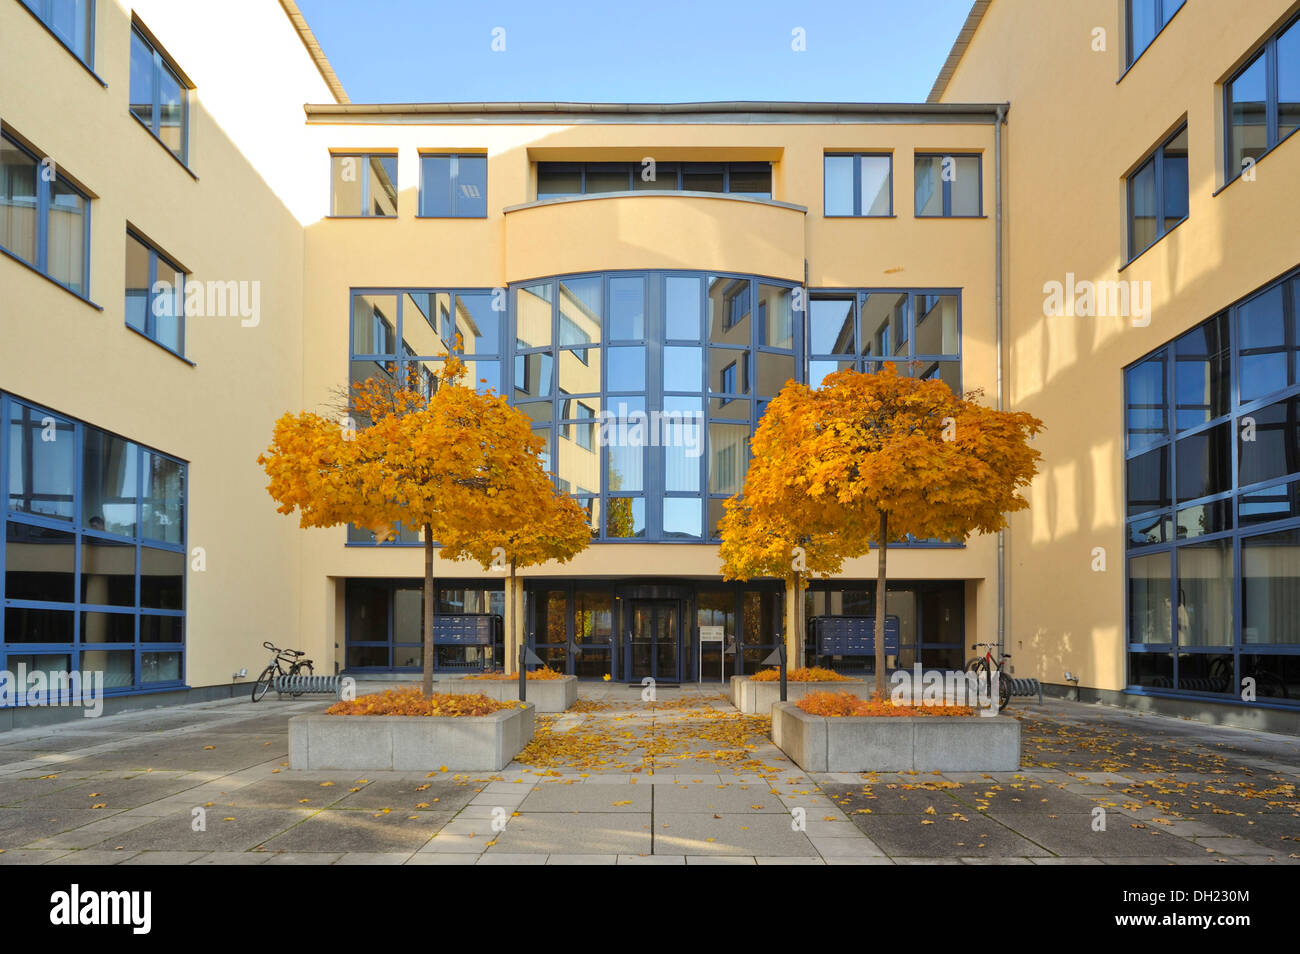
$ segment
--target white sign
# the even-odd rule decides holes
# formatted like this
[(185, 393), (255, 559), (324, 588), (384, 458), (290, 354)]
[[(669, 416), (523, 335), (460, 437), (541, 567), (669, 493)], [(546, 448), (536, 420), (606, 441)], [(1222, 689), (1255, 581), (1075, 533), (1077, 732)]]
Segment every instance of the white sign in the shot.
[(722, 625), (700, 625), (700, 641), (703, 643), (723, 643), (725, 636), (725, 627)]

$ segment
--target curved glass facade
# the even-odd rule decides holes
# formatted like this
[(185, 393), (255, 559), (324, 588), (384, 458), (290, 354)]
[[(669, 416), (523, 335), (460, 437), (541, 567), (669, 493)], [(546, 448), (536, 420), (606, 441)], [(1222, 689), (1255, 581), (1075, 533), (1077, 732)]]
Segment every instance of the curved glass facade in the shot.
[[(941, 377), (960, 390), (958, 289), (841, 289), (805, 293), (795, 283), (745, 274), (668, 270), (598, 272), (547, 277), (496, 289), (354, 289), (351, 302), (351, 382), (377, 376), (434, 386), (439, 356), (459, 342), (478, 387), (502, 393), (533, 422), (558, 487), (574, 496), (586, 509), (596, 541), (714, 541), (725, 499), (740, 491), (748, 464), (750, 438), (768, 403), (790, 379), (818, 382), (838, 366), (875, 371), (886, 357), (903, 373)], [(372, 534), (352, 527), (349, 543), (373, 542)], [(418, 543), (415, 529), (403, 529), (397, 543)]]

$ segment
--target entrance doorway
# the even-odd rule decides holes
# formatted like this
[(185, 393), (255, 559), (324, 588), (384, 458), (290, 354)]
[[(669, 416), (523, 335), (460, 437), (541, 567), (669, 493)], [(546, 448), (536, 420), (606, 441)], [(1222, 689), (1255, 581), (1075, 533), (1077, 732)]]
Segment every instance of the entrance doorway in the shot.
[(681, 677), (681, 661), (682, 605), (680, 600), (632, 600), (625, 635), (625, 678), (630, 682), (638, 682), (648, 676), (660, 682), (679, 682)]

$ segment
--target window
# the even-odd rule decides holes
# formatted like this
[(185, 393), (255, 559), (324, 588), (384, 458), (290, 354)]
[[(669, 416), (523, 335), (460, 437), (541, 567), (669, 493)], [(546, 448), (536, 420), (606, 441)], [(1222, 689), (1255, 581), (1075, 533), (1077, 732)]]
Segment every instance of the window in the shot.
[(131, 42), (130, 75), (130, 112), (183, 163), (188, 164), (188, 85), (180, 78), (179, 71), (151, 41), (137, 28), (133, 28)]
[(1184, 0), (1127, 0), (1127, 63), (1131, 66), (1141, 55), (1177, 11), (1182, 7)]
[(0, 487), (8, 506), (0, 512), (4, 535), (0, 545), (0, 632), (0, 670), (13, 671), (19, 663), (51, 672), (103, 671), (108, 693), (130, 692), (183, 683), (186, 551), (186, 464), (100, 429), (0, 393)]
[(1230, 181), (1300, 127), (1300, 19), (1295, 19), (1267, 40), (1259, 53), (1224, 86), (1227, 148), (1225, 180)]
[(397, 213), (397, 156), (393, 154), (334, 154), (331, 158), (331, 215), (343, 217), (395, 217)]
[(1257, 702), (1294, 705), (1300, 694), (1299, 636), (1300, 575), (1300, 382), (1297, 337), (1300, 273), (1294, 273), (1261, 289), (1127, 368), (1125, 423), (1129, 685), (1143, 689), (1206, 693), (1231, 702), (1243, 701), (1243, 679), (1254, 679)]
[(88, 67), (93, 67), (94, 0), (23, 0), (24, 5), (28, 7), (62, 43)]
[(126, 293), (125, 312), (127, 325), (176, 354), (183, 356), (185, 343), (185, 271), (128, 230), (126, 240)]
[(935, 155), (915, 154), (915, 215), (919, 217), (977, 217), (982, 215), (982, 172), (980, 156), (951, 154)]
[(956, 393), (961, 394), (960, 303), (958, 292), (943, 290), (903, 291), (884, 289), (814, 292), (811, 297), (808, 311), (809, 383), (817, 388), (828, 375), (848, 368), (870, 373), (880, 370), (884, 364), (892, 363), (900, 375), (942, 380)]
[(82, 297), (87, 295), (89, 268), (89, 227), (90, 201), (87, 195), (69, 181), (58, 166), (55, 177), (44, 175), (36, 155), (8, 136), (0, 136), (0, 248)]
[(1128, 210), (1128, 256), (1130, 260), (1143, 252), (1188, 216), (1189, 198), (1188, 175), (1188, 128), (1184, 124), (1152, 154), (1127, 180)]
[(684, 191), (724, 193), (771, 200), (771, 164), (766, 162), (700, 163), (656, 163), (652, 165), (635, 162), (608, 163), (542, 162), (538, 164), (537, 199), (632, 191)]
[(419, 213), (420, 217), (486, 217), (487, 156), (479, 154), (423, 154), (421, 158), (421, 175)]
[(824, 158), (824, 215), (829, 216), (889, 216), (893, 215), (892, 200), (892, 156), (888, 154), (827, 154)]

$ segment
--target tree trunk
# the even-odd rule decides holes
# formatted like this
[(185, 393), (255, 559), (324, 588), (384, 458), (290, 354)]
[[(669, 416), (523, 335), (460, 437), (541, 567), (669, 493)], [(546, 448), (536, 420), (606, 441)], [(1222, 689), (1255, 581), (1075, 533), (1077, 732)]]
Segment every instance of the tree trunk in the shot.
[(787, 663), (787, 668), (798, 668), (802, 666), (806, 640), (803, 630), (803, 608), (801, 596), (801, 573), (796, 570), (793, 575), (793, 612), (794, 654), (788, 654)]
[[(513, 652), (518, 661), (520, 649), (523, 645), (516, 605), (516, 565), (513, 557), (510, 564), (509, 585), (509, 613), (511, 633), (506, 642), (512, 648), (506, 652)], [(520, 665), (521, 670), (526, 668)]]
[(423, 673), (422, 690), (426, 698), (432, 695), (433, 680), (434, 642), (433, 634), (434, 616), (433, 542), (431, 524), (424, 523), (424, 549), (425, 563), (423, 613)]
[(875, 653), (875, 670), (874, 693), (876, 698), (883, 701), (886, 697), (885, 644), (886, 596), (886, 568), (888, 523), (887, 512), (881, 511), (878, 543), (879, 557), (876, 592), (875, 625), (874, 649)]

